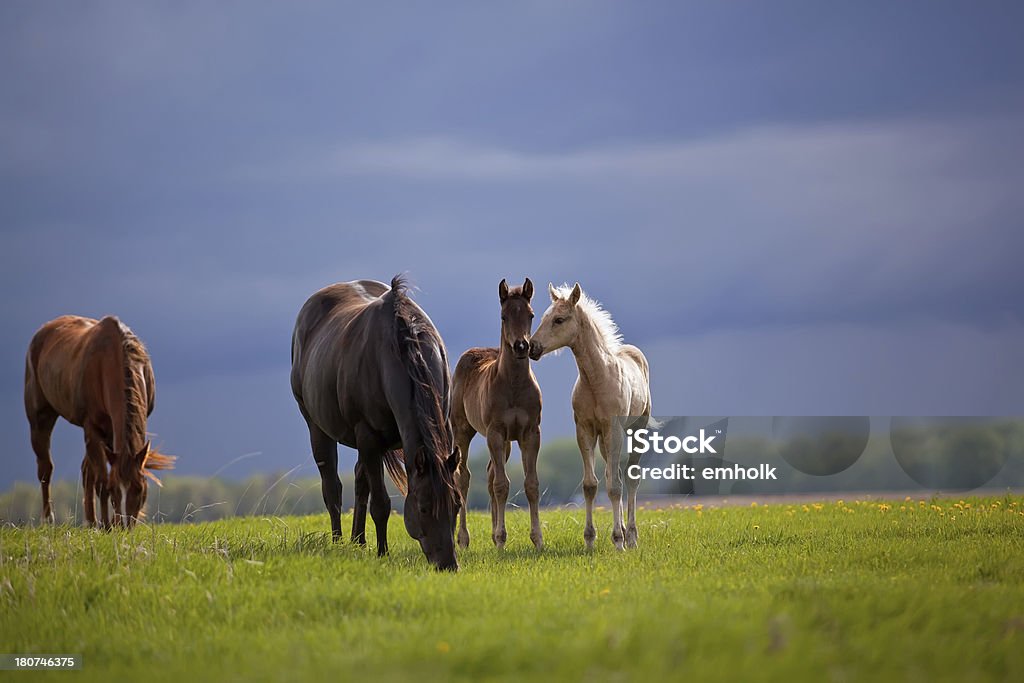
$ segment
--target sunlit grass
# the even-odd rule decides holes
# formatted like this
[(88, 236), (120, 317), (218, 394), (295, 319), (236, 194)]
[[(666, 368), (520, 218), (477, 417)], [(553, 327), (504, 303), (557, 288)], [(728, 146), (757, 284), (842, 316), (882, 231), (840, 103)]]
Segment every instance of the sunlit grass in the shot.
[(0, 530), (0, 652), (84, 654), (84, 672), (49, 674), (95, 680), (128, 678), (245, 680), (346, 679), (364, 674), (373, 680), (524, 679), (598, 680), (684, 678), (691, 680), (1024, 680), (1024, 501), (1010, 497), (832, 502), (717, 509), (701, 504), (640, 511), (641, 548), (619, 554), (608, 540), (610, 513), (600, 511), (598, 550), (584, 552), (582, 511), (543, 511), (546, 550), (537, 554), (529, 540), (527, 514), (509, 513), (509, 547), (500, 553), (489, 542), (489, 515), (471, 515), (472, 548), (459, 556), (463, 570), (457, 575), (433, 573), (396, 516), (391, 525), (392, 556), (379, 560), (370, 549), (329, 541), (327, 516), (235, 519), (193, 526), (158, 525), (114, 534), (67, 527)]

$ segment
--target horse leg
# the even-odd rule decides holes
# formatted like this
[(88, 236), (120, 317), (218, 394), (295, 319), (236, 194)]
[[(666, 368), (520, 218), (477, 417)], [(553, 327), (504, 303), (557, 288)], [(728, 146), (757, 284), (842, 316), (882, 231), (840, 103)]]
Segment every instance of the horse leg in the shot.
[(377, 553), (378, 557), (388, 554), (387, 529), (392, 507), (389, 494), (386, 488), (384, 476), (383, 459), (380, 454), (366, 454), (360, 452), (360, 461), (364, 462), (369, 483), (370, 496), (369, 501), (369, 510), (375, 525), (377, 541)]
[(525, 493), (529, 503), (531, 522), (531, 530), (530, 537), (537, 550), (543, 549), (543, 541), (539, 515), (539, 482), (537, 472), (537, 461), (540, 444), (540, 430), (538, 426), (535, 430), (524, 436), (519, 442), (522, 455), (524, 472), (524, 485)]
[(50, 451), (51, 436), (58, 414), (50, 408), (46, 407), (29, 412), (31, 444), (37, 460), (37, 475), (40, 485), (42, 500), (42, 520), (51, 524), (55, 522), (50, 493), (50, 486), (53, 469), (53, 464)]
[(496, 522), (496, 515), (494, 503), (494, 469), (493, 464), (489, 458), (486, 466), (487, 476), (487, 484), (489, 499), (489, 509), (492, 520), (492, 530)]
[(309, 430), (312, 449), (321, 479), (323, 499), (331, 520), (332, 538), (336, 542), (341, 536), (342, 484), (338, 474), (338, 464), (337, 443), (317, 426), (307, 422)]
[(112, 529), (114, 525), (124, 527), (125, 523), (122, 503), (121, 488), (111, 482), (105, 470), (105, 465), (94, 466), (94, 485), (100, 505), (100, 518), (102, 527), (107, 530)]
[[(627, 502), (627, 521), (625, 535), (625, 546), (628, 548), (635, 548), (638, 544), (638, 531), (636, 521), (636, 505), (637, 493), (639, 485), (639, 478), (626, 476)], [(641, 458), (640, 454), (636, 453), (630, 453), (627, 459), (627, 464), (626, 471), (628, 472), (630, 466), (638, 464)]]
[(83, 484), (83, 513), (86, 527), (94, 527), (96, 522), (95, 507), (95, 476), (87, 455), (83, 460), (81, 467), (82, 480)]
[[(102, 436), (93, 428), (88, 426), (84, 427), (86, 452), (83, 464), (83, 484), (86, 489), (86, 496), (90, 498), (86, 506), (86, 514), (92, 513), (91, 523), (95, 524), (96, 518), (91, 499), (94, 492), (98, 499), (100, 510), (100, 518), (102, 527), (109, 530), (112, 526), (110, 513), (108, 513), (108, 498), (112, 510), (113, 518), (115, 522), (120, 518), (118, 501), (115, 497), (107, 475), (106, 452)], [(85, 486), (86, 469), (90, 478), (89, 486)]]
[(355, 500), (352, 530), (352, 542), (362, 546), (366, 545), (365, 531), (367, 508), (370, 492), (370, 481), (366, 471), (366, 467), (360, 459), (355, 466)]
[(593, 509), (598, 487), (598, 481), (595, 469), (595, 462), (594, 449), (597, 438), (589, 427), (577, 423), (577, 441), (583, 462), (583, 487), (586, 509), (586, 524), (584, 532), (584, 537), (587, 549), (592, 551), (596, 536), (596, 532), (593, 522)]
[(625, 532), (622, 515), (622, 485), (620, 467), (620, 442), (614, 438), (614, 433), (611, 427), (607, 427), (601, 431), (600, 442), (601, 453), (606, 462), (605, 475), (606, 489), (612, 506), (613, 520), (611, 539), (618, 550), (624, 550)]
[(467, 511), (471, 474), (468, 464), (470, 443), (475, 433), (472, 428), (468, 430), (458, 429), (456, 433), (456, 444), (460, 450), (460, 462), (455, 475), (456, 484), (462, 494), (463, 502), (459, 514), (459, 529), (457, 537), (457, 541), (460, 548), (464, 549), (469, 547), (470, 541), (467, 525)]
[(507, 447), (505, 436), (497, 430), (491, 430), (487, 436), (487, 443), (493, 471), (493, 480), (492, 487), (493, 491), (492, 502), (493, 507), (492, 518), (492, 540), (498, 549), (503, 549), (507, 539), (507, 534), (505, 526), (505, 509), (510, 487), (510, 482), (506, 472), (505, 463)]

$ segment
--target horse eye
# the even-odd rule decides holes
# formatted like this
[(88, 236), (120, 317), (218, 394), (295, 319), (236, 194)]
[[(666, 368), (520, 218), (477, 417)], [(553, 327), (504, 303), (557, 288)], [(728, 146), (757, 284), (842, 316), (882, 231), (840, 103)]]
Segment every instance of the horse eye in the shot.
[(507, 317), (504, 315), (502, 315), (501, 318), (502, 322), (507, 322)]
[(563, 323), (565, 319), (560, 317), (558, 317), (553, 320), (554, 324), (558, 325)]

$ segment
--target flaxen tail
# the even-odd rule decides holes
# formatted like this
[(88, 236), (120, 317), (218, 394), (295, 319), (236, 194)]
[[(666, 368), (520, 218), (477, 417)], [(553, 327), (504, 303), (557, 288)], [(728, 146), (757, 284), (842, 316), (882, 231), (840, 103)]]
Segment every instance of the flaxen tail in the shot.
[(160, 470), (164, 471), (173, 469), (176, 456), (167, 455), (151, 449), (146, 456), (143, 465), (143, 474), (159, 486), (162, 486), (162, 483), (151, 470)]

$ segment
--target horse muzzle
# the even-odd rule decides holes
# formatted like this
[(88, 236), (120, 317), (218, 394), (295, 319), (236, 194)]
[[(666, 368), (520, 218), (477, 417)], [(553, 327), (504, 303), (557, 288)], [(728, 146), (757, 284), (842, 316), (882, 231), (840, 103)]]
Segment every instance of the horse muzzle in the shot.
[(460, 568), (458, 561), (454, 557), (449, 561), (436, 562), (432, 561), (431, 563), (434, 567), (436, 571), (443, 572), (458, 572)]
[(518, 340), (512, 343), (512, 349), (517, 359), (525, 359), (529, 355), (530, 345), (526, 340)]
[(543, 346), (535, 341), (531, 340), (529, 344), (529, 356), (532, 360), (536, 361), (540, 359), (543, 354)]

